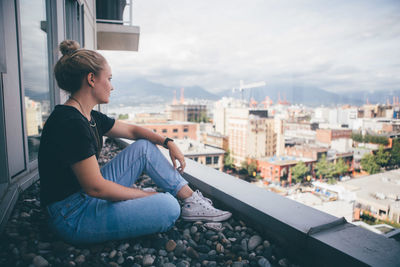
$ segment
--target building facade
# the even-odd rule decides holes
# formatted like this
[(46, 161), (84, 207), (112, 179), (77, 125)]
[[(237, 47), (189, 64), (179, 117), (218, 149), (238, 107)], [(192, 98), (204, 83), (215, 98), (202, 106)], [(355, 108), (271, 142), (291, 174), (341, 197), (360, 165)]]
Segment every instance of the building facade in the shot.
[(167, 121), (169, 122), (154, 124), (141, 124), (142, 127), (152, 130), (152, 131), (161, 135), (164, 136), (174, 139), (188, 139), (197, 140), (197, 138), (198, 124), (194, 123), (177, 121)]
[[(57, 87), (53, 74), (53, 67), (61, 55), (58, 51), (58, 44), (65, 39), (72, 39), (78, 41), (82, 47), (90, 49), (126, 50), (135, 51), (133, 39), (138, 41), (139, 35), (139, 28), (134, 26), (126, 26), (121, 23), (104, 25), (96, 17), (96, 10), (103, 10), (105, 18), (110, 10), (105, 10), (101, 3), (96, 7), (96, 0), (41, 0), (33, 1), (5, 0), (0, 2), (0, 211), (0, 230), (6, 221), (20, 192), (27, 188), (38, 179), (38, 162), (37, 157), (42, 127), (50, 113), (57, 104), (64, 103), (68, 96)], [(99, 31), (106, 38), (102, 40), (98, 35)], [(107, 36), (113, 35), (112, 43)], [(109, 46), (103, 46), (106, 39)]]

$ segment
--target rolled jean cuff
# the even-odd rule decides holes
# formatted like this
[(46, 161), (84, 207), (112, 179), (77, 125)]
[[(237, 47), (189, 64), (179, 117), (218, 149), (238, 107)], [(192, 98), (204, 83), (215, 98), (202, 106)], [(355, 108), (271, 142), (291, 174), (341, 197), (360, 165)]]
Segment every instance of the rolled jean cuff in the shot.
[(173, 196), (175, 196), (176, 197), (178, 192), (180, 191), (182, 187), (188, 184), (189, 183), (185, 180), (182, 180), (178, 185), (173, 192), (171, 192)]

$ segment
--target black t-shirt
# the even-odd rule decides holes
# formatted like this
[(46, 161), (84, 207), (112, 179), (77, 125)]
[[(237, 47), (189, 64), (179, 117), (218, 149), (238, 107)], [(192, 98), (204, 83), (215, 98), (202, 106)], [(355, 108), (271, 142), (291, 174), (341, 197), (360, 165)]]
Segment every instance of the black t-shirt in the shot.
[(71, 168), (72, 164), (96, 155), (100, 152), (102, 145), (102, 136), (106, 133), (113, 127), (115, 120), (97, 111), (91, 111), (92, 124), (96, 122), (96, 127), (90, 126), (89, 121), (74, 107), (63, 105), (57, 105), (45, 123), (41, 137), (38, 159), (41, 188), (41, 202), (43, 207), (55, 202), (62, 200), (71, 195), (79, 191), (81, 187)]

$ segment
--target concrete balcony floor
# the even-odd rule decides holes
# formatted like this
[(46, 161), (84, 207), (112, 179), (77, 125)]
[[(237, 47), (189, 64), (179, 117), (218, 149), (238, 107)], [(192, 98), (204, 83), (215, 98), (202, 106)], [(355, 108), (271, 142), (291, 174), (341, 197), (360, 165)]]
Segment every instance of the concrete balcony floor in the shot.
[[(39, 197), (40, 183), (37, 182), (21, 194), (9, 220), (0, 238), (0, 266), (171, 266), (294, 266), (299, 266), (291, 261), (287, 256), (285, 249), (261, 237), (257, 232), (235, 217), (222, 224), (222, 230), (216, 230), (208, 229), (203, 222), (188, 223), (179, 219), (173, 228), (167, 232), (145, 236), (139, 238), (107, 242), (99, 244), (82, 246), (73, 246), (64, 242), (53, 235), (46, 226), (45, 217), (40, 208), (40, 201)], [(100, 165), (105, 164), (121, 150), (113, 141), (107, 141), (99, 161)], [(149, 177), (144, 176), (136, 183), (136, 187), (152, 187), (159, 191)]]

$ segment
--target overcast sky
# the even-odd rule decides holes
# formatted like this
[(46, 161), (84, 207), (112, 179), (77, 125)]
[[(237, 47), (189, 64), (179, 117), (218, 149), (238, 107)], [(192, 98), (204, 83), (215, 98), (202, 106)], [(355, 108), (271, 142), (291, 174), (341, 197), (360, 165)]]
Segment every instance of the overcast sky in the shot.
[(119, 52), (103, 51), (113, 70), (114, 79), (127, 80), (133, 77), (143, 78), (170, 86), (181, 87), (199, 85), (212, 92), (238, 87), (241, 79), (246, 83), (264, 81), (268, 84), (286, 83), (317, 86), (328, 91), (366, 90), (371, 91), (400, 89), (400, 0), (386, 1), (353, 0), (318, 1), (216, 0), (187, 1), (181, 0), (135, 0), (134, 5), (134, 25), (140, 26), (139, 52)]

